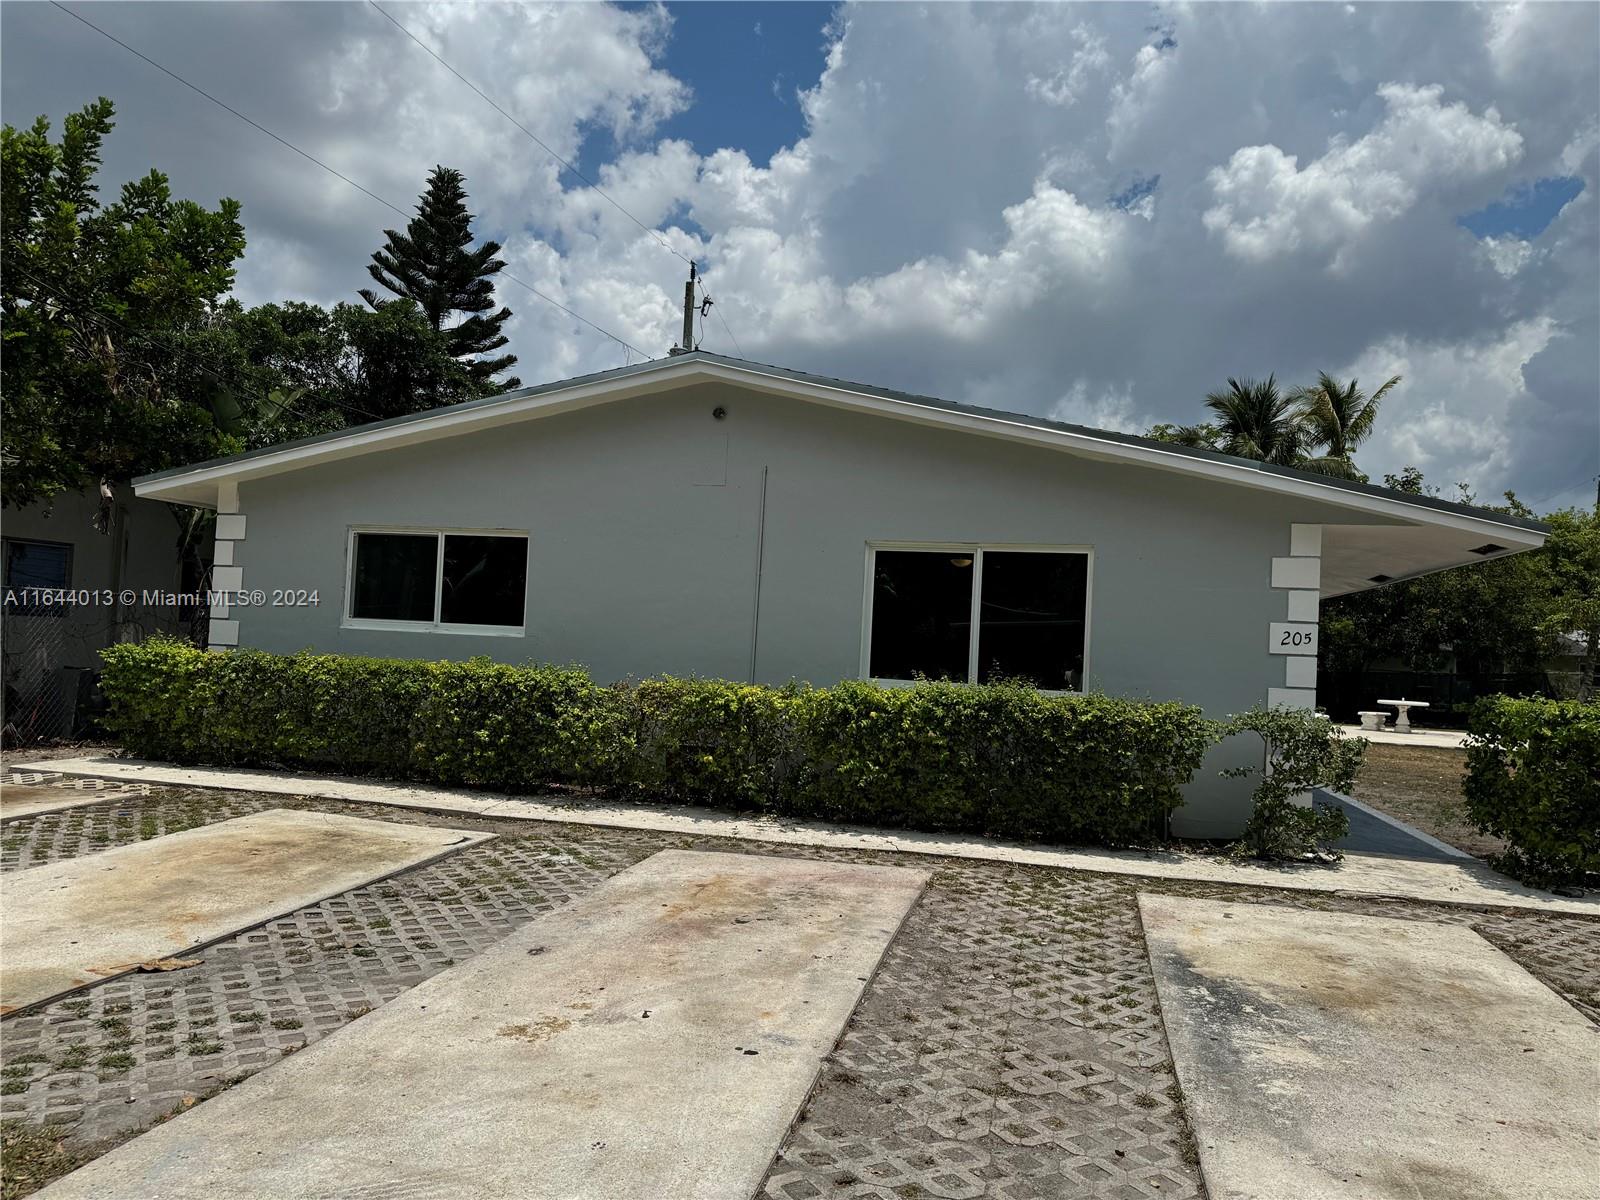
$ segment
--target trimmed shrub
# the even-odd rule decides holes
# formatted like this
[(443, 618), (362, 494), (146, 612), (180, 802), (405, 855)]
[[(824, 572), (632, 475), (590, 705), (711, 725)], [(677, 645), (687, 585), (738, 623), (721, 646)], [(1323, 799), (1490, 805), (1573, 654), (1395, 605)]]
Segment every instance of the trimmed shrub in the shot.
[(860, 681), (799, 694), (798, 762), (791, 788), (780, 793), (780, 811), (840, 821), (956, 831), (976, 831), (999, 837), (1117, 845), (1149, 844), (1165, 838), (1167, 821), (1211, 742), (1211, 725), (1191, 706), (1128, 701), (1099, 695), (1046, 695), (1020, 684), (971, 685), (933, 682), (889, 689)]
[(1548, 886), (1595, 884), (1600, 873), (1600, 703), (1499, 697), (1482, 698), (1472, 709), (1467, 747), (1467, 773), (1463, 787), (1468, 815), (1480, 831), (1504, 838), (1510, 845), (1495, 864), (1525, 882)]
[(795, 687), (778, 689), (706, 679), (657, 678), (643, 681), (620, 693), (626, 697), (631, 726), (629, 750), (614, 781), (633, 792), (685, 802), (739, 809), (765, 809), (788, 781), (793, 767), (795, 706), (802, 689)]
[(133, 754), (188, 763), (295, 766), (522, 793), (561, 783), (594, 786), (616, 793), (830, 820), (1080, 843), (1137, 845), (1165, 839), (1168, 819), (1212, 741), (1214, 727), (1192, 706), (1128, 701), (1097, 695), (1044, 695), (1022, 685), (928, 683), (890, 688), (854, 681), (827, 688), (775, 688), (699, 679), (655, 679), (603, 688), (577, 668), (507, 666), (481, 659), (458, 663), (243, 651), (210, 655), (184, 643), (154, 639), (107, 649), (102, 686), (110, 707), (105, 724)]
[(1325, 716), (1309, 711), (1256, 708), (1237, 715), (1224, 725), (1225, 734), (1255, 733), (1266, 743), (1262, 767), (1232, 768), (1221, 773), (1231, 777), (1260, 776), (1253, 793), (1253, 809), (1245, 829), (1233, 847), (1236, 855), (1268, 859), (1339, 858), (1343, 855), (1330, 844), (1346, 835), (1350, 823), (1342, 808), (1321, 809), (1296, 803), (1296, 798), (1317, 786), (1348, 793), (1362, 764), (1366, 741), (1347, 737)]

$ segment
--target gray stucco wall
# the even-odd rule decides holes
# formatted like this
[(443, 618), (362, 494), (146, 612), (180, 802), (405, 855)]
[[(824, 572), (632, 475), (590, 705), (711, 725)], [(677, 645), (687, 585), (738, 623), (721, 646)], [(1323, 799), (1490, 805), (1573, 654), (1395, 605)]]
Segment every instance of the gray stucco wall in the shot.
[[(71, 732), (80, 687), (79, 672), (99, 670), (101, 650), (117, 641), (138, 640), (157, 632), (180, 632), (183, 610), (151, 594), (176, 592), (180, 583), (179, 528), (167, 504), (135, 498), (124, 488), (118, 490), (109, 531), (103, 533), (92, 527), (99, 508), (99, 493), (64, 493), (50, 503), (5, 510), (0, 525), (5, 539), (69, 544), (72, 548), (69, 588), (82, 595), (82, 602), (52, 606), (46, 610), (12, 605), (4, 612), (3, 673), (8, 697), (19, 709), (7, 714), (29, 737), (66, 736)], [(122, 599), (123, 592), (133, 593), (131, 603)], [(117, 599), (107, 604), (107, 591)]]
[[(248, 534), (234, 549), (246, 589), (318, 588), (319, 607), (238, 609), (239, 644), (279, 652), (314, 649), (389, 656), (579, 662), (602, 680), (664, 673), (749, 678), (763, 471), (767, 480), (756, 680), (828, 683), (860, 674), (866, 546), (869, 541), (1012, 543), (1094, 547), (1087, 687), (1123, 696), (1188, 701), (1218, 716), (1259, 703), (1284, 680), (1283, 660), (1267, 652), (1267, 623), (1284, 619), (1284, 593), (1269, 588), (1272, 557), (1289, 553), (1290, 524), (1330, 519), (1321, 507), (1158, 470), (1097, 462), (1048, 450), (718, 386), (698, 386), (244, 483), (238, 495)], [(526, 636), (504, 637), (342, 628), (348, 528), (369, 525), (519, 529), (530, 533)], [(1178, 822), (1180, 832), (1208, 836), (1235, 833), (1245, 814), (1244, 788), (1214, 773), (1261, 750), (1243, 745), (1215, 751)]]

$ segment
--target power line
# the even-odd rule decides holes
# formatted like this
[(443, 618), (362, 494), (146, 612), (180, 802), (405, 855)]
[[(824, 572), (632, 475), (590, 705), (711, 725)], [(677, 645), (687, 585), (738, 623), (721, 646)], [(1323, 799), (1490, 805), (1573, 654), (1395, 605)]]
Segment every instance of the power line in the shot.
[(369, 5), (442, 66), (515, 126), (563, 167), (593, 190), (667, 250), (686, 263), (693, 263), (690, 259), (674, 248), (653, 228), (635, 216), (524, 125), (520, 121), (424, 42), (374, 0), (368, 0)]
[[(49, 0), (53, 6), (165, 74), (359, 191), (409, 220), (412, 215), (394, 203), (375, 193), (316, 157), (139, 51), (124, 41), (55, 0)], [(502, 269), (499, 274), (583, 324), (643, 358), (649, 358), (642, 351), (511, 273)]]
[(713, 308), (734, 347), (737, 354), (743, 359), (744, 355), (738, 341), (722, 313), (721, 308), (717, 306), (702, 282), (698, 283), (706, 302)]

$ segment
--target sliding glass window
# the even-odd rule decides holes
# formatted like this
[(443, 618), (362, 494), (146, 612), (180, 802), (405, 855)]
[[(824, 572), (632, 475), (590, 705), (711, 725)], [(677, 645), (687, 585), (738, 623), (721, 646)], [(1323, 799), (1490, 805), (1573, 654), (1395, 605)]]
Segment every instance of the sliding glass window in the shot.
[(523, 534), (406, 530), (353, 530), (350, 543), (350, 576), (346, 622), (352, 625), (499, 632), (521, 630), (525, 617), (528, 538)]
[(936, 679), (981, 682), (1012, 678), (1051, 691), (1082, 690), (1088, 637), (1089, 555), (1087, 550), (954, 547), (874, 547), (870, 553), (871, 589), (865, 673), (873, 678), (891, 680)]

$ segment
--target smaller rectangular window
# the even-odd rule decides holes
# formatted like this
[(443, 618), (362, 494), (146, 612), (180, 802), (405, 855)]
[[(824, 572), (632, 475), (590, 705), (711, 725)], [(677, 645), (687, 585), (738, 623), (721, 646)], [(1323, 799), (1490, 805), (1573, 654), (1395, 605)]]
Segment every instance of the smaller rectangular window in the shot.
[(444, 629), (520, 630), (524, 623), (528, 542), (526, 535), (464, 532), (357, 530), (352, 535), (348, 620), (355, 622), (394, 623)]
[(71, 544), (6, 538), (4, 542), (4, 573), (3, 584), (6, 591), (6, 610), (15, 615), (66, 615), (63, 603), (47, 601), (39, 592), (65, 590), (71, 588), (73, 548)]

